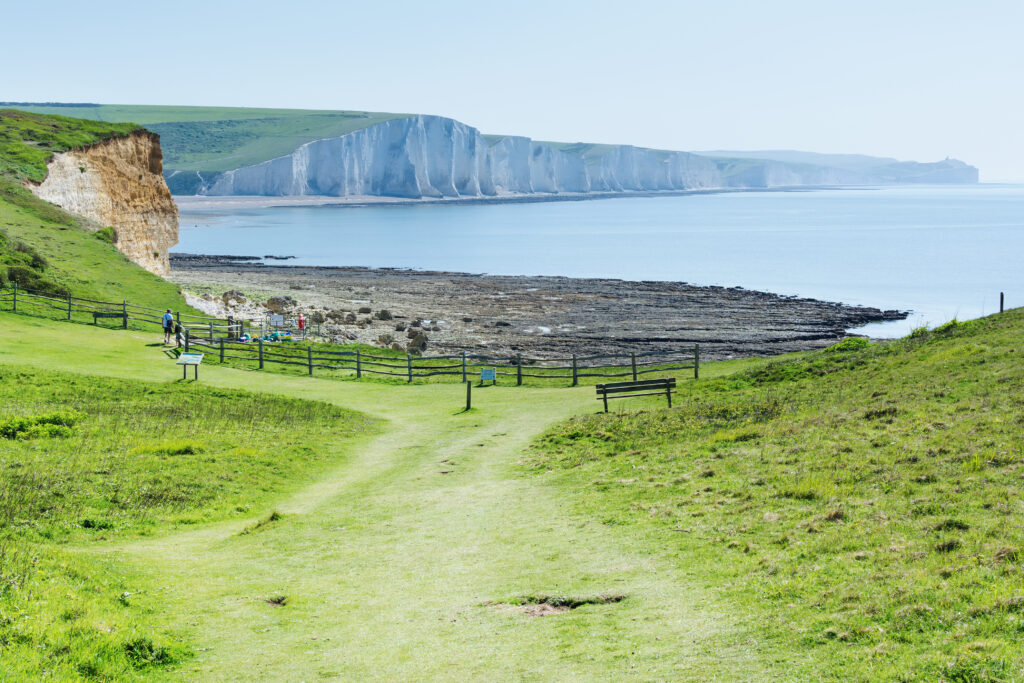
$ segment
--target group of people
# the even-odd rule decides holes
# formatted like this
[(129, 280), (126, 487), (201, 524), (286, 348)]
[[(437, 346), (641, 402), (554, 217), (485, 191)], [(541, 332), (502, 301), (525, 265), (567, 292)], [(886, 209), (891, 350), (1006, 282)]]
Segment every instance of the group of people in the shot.
[[(180, 321), (176, 320), (170, 309), (167, 309), (162, 318), (162, 325), (164, 333), (164, 344), (170, 344), (172, 334), (174, 335), (176, 344), (180, 349), (183, 340), (182, 336), (183, 332), (183, 328)], [(229, 337), (233, 339), (240, 337), (241, 325), (235, 322), (233, 318), (229, 315), (228, 322)], [(305, 338), (305, 333), (306, 321), (304, 315), (300, 312), (297, 319), (298, 329)]]

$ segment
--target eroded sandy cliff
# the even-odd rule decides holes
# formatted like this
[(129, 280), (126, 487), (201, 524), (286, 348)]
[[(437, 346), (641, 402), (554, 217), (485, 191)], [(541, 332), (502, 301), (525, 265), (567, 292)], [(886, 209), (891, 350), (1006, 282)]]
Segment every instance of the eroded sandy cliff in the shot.
[(48, 175), (40, 185), (31, 187), (36, 195), (70, 212), (89, 219), (101, 227), (110, 226), (116, 230), (116, 246), (137, 264), (158, 275), (166, 275), (169, 271), (168, 250), (178, 242), (178, 212), (162, 173), (162, 155), (158, 136), (147, 131), (138, 131), (127, 136), (104, 141), (84, 149), (55, 154), (48, 166)]

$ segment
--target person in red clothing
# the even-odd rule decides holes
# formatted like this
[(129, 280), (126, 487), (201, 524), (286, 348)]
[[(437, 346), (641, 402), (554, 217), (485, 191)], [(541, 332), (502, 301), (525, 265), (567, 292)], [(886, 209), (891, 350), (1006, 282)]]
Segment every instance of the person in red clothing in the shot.
[(298, 316), (298, 328), (303, 338), (305, 337), (305, 320), (304, 315), (300, 312)]

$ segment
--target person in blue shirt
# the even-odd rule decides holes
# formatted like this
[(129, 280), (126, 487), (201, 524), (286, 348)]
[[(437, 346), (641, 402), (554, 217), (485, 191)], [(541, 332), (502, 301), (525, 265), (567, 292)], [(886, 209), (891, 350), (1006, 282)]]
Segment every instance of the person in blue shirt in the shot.
[(165, 313), (162, 317), (164, 336), (164, 343), (168, 344), (170, 343), (174, 325), (174, 319), (170, 309), (167, 309)]

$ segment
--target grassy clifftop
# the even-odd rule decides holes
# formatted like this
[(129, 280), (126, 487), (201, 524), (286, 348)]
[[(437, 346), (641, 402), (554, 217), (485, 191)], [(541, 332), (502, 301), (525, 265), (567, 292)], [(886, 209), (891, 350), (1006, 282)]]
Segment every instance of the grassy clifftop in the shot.
[(385, 121), (410, 115), (381, 112), (220, 107), (122, 105), (25, 105), (17, 108), (45, 114), (68, 114), (111, 122), (134, 121), (161, 135), (164, 151), (164, 165), (169, 174), (178, 171), (215, 173), (257, 163), (290, 153), (299, 146), (313, 140), (343, 135)]
[(70, 293), (82, 297), (113, 301), (129, 298), (132, 302), (157, 308), (169, 307), (181, 310), (189, 310), (176, 286), (152, 274), (128, 260), (112, 243), (109, 232), (90, 230), (80, 219), (33, 195), (22, 183), (42, 181), (47, 175), (47, 163), (54, 153), (90, 145), (103, 140), (126, 135), (141, 128), (133, 123), (110, 123), (0, 109), (0, 287), (16, 283), (23, 288), (55, 295)]
[(47, 164), (53, 153), (87, 146), (106, 139), (126, 135), (141, 128), (133, 123), (112, 123), (73, 118), (57, 115), (40, 115), (14, 109), (0, 109), (0, 176), (9, 180), (41, 182), (46, 176)]
[(1024, 461), (1024, 308), (996, 316), (919, 332), (900, 342), (870, 346), (858, 339), (796, 360), (768, 362), (754, 371), (686, 386), (676, 408), (579, 417), (552, 431), (538, 443), (531, 460), (537, 472), (581, 493), (573, 497), (586, 517), (643, 533), (744, 613), (762, 634), (762, 650), (785, 665), (794, 679), (879, 680), (1019, 680), (1024, 674), (1024, 653), (1018, 643), (1024, 624), (1024, 530), (1021, 526)]

